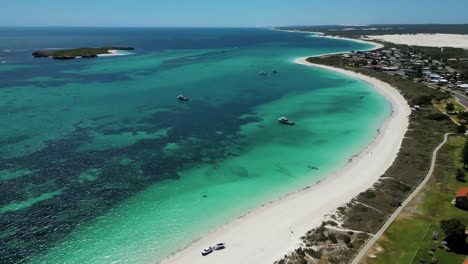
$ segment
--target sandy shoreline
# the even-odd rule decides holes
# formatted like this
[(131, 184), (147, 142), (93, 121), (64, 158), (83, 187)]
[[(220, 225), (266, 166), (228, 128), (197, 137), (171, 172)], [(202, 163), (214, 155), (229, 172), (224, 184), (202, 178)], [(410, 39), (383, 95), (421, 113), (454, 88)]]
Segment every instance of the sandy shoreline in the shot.
[[(367, 50), (367, 51), (379, 49), (384, 47), (384, 45), (380, 43), (374, 42), (371, 40), (354, 39), (346, 38), (338, 36), (332, 36), (324, 35), (324, 33), (318, 32), (310, 32), (313, 33), (317, 33), (318, 35), (319, 36), (325, 38), (338, 39), (356, 42), (366, 44), (371, 44), (375, 46), (374, 48)], [(348, 52), (342, 52), (345, 53), (350, 53)], [(326, 54), (329, 55), (331, 54)]]
[(119, 50), (108, 50), (109, 53), (105, 54), (99, 54), (96, 56), (101, 57), (117, 56), (123, 56), (127, 54), (125, 54), (119, 53)]
[[(326, 215), (332, 212), (338, 207), (348, 202), (358, 194), (372, 186), (391, 165), (395, 159), (399, 150), (409, 122), (408, 117), (411, 111), (405, 99), (395, 88), (379, 80), (364, 75), (341, 69), (308, 63), (305, 57), (296, 59), (294, 63), (330, 70), (362, 80), (370, 84), (385, 96), (391, 103), (393, 110), (391, 116), (387, 118), (380, 130), (381, 132), (369, 146), (354, 157), (352, 161), (325, 179), (321, 181), (254, 210), (246, 215), (227, 224), (212, 232), (180, 251), (162, 261), (162, 263), (221, 263), (225, 264), (252, 263), (258, 264), (265, 263), (272, 263), (299, 246), (301, 242), (300, 237), (313, 228), (319, 226)], [(202, 257), (200, 253), (201, 249), (219, 242), (226, 242), (227, 249)]]
[[(367, 50), (368, 51), (383, 48), (384, 46), (383, 44), (376, 42), (372, 41), (372, 39), (365, 40), (363, 39), (356, 39), (346, 38), (338, 36), (333, 36), (325, 35), (325, 34), (321, 32), (309, 31), (289, 30), (285, 30), (275, 29), (274, 28), (270, 30), (296, 33), (305, 33), (303, 34), (311, 33), (315, 34), (319, 37), (327, 38), (344, 40), (361, 43), (366, 44), (370, 44), (374, 45), (374, 48)], [(349, 51), (345, 51), (347, 52), (343, 52), (326, 54), (324, 55), (330, 55), (344, 53), (349, 53)]]

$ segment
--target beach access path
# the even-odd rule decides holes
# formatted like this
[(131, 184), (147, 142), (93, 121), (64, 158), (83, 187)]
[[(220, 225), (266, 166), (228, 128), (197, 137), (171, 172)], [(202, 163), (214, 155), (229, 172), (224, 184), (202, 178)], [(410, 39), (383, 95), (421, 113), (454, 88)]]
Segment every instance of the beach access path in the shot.
[(401, 206), (397, 208), (380, 229), (365, 245), (359, 252), (352, 262), (352, 264), (358, 264), (374, 244), (382, 235), (388, 228), (395, 219), (406, 206), (422, 189), (431, 177), (433, 173), (435, 167), (435, 163), (437, 159), (437, 155), (438, 151), (442, 148), (447, 141), (448, 137), (451, 133), (446, 133), (443, 140), (434, 150), (432, 154), (432, 158), (429, 170), (425, 177), (412, 193), (403, 201)]

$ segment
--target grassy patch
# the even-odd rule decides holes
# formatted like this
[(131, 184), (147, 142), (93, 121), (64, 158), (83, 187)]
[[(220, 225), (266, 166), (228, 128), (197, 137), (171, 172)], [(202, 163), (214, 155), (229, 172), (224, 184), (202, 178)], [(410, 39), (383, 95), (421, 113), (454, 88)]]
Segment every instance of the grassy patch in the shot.
[[(444, 235), (440, 228), (439, 222), (444, 219), (457, 218), (468, 224), (468, 216), (467, 212), (454, 207), (451, 203), (457, 190), (462, 187), (467, 187), (467, 183), (458, 182), (456, 179), (456, 168), (461, 166), (461, 152), (465, 139), (463, 136), (455, 136), (450, 138), (448, 143), (440, 150), (433, 176), (418, 196), (416, 196), (397, 218), (385, 233), (382, 238), (378, 240), (371, 252), (378, 257), (374, 259), (370, 258), (365, 259), (364, 263), (374, 264), (399, 263), (419, 263), (419, 259), (424, 259), (429, 264), (431, 258), (427, 252), (431, 249), (436, 249), (434, 256), (440, 259), (439, 263), (462, 263), (466, 256), (453, 253), (440, 248)], [(436, 231), (440, 233), (438, 240), (433, 240), (431, 234)], [(379, 248), (384, 249), (379, 251)]]
[[(460, 123), (461, 120), (459, 118), (456, 113), (465, 111), (465, 108), (453, 98), (450, 98), (446, 99), (438, 101), (434, 101), (434, 105), (439, 111), (443, 113), (447, 113), (450, 116), (451, 119), (458, 123)], [(453, 112), (448, 113), (446, 107), (448, 103), (452, 103), (453, 104), (455, 108)]]

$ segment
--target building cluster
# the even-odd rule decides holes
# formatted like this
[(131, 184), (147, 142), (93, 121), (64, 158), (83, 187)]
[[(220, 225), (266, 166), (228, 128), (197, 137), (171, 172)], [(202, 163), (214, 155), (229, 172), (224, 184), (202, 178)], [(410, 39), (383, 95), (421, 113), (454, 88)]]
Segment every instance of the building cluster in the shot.
[(390, 74), (397, 74), (413, 80), (417, 82), (423, 82), (430, 86), (438, 86), (453, 89), (457, 89), (468, 93), (468, 84), (461, 80), (461, 74), (441, 61), (431, 59), (427, 56), (421, 53), (401, 50), (396, 48), (389, 49), (385, 49), (370, 51), (358, 51), (345, 54), (341, 56), (352, 61), (353, 66), (361, 66), (370, 69), (386, 72)]

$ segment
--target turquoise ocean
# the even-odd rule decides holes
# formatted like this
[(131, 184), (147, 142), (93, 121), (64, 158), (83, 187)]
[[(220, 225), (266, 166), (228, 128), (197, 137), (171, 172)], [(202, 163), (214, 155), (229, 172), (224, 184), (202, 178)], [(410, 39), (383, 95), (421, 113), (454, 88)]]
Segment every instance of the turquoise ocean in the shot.
[[(391, 112), (390, 103), (367, 83), (332, 72), (295, 64), (294, 59), (298, 57), (372, 48), (372, 45), (343, 40), (319, 37), (313, 34), (281, 32), (266, 29), (122, 28), (5, 28), (0, 28), (0, 263), (153, 263), (226, 223), (260, 206), (325, 178), (372, 142), (379, 128)], [(32, 58), (31, 53), (38, 49), (47, 49), (108, 46), (135, 46), (135, 51), (122, 56), (64, 61)], [(283, 115), (296, 122), (296, 126), (279, 125), (277, 119)], [(175, 97), (180, 94), (190, 97), (189, 102), (178, 102)], [(259, 76), (260, 71), (267, 72), (268, 76)]]

